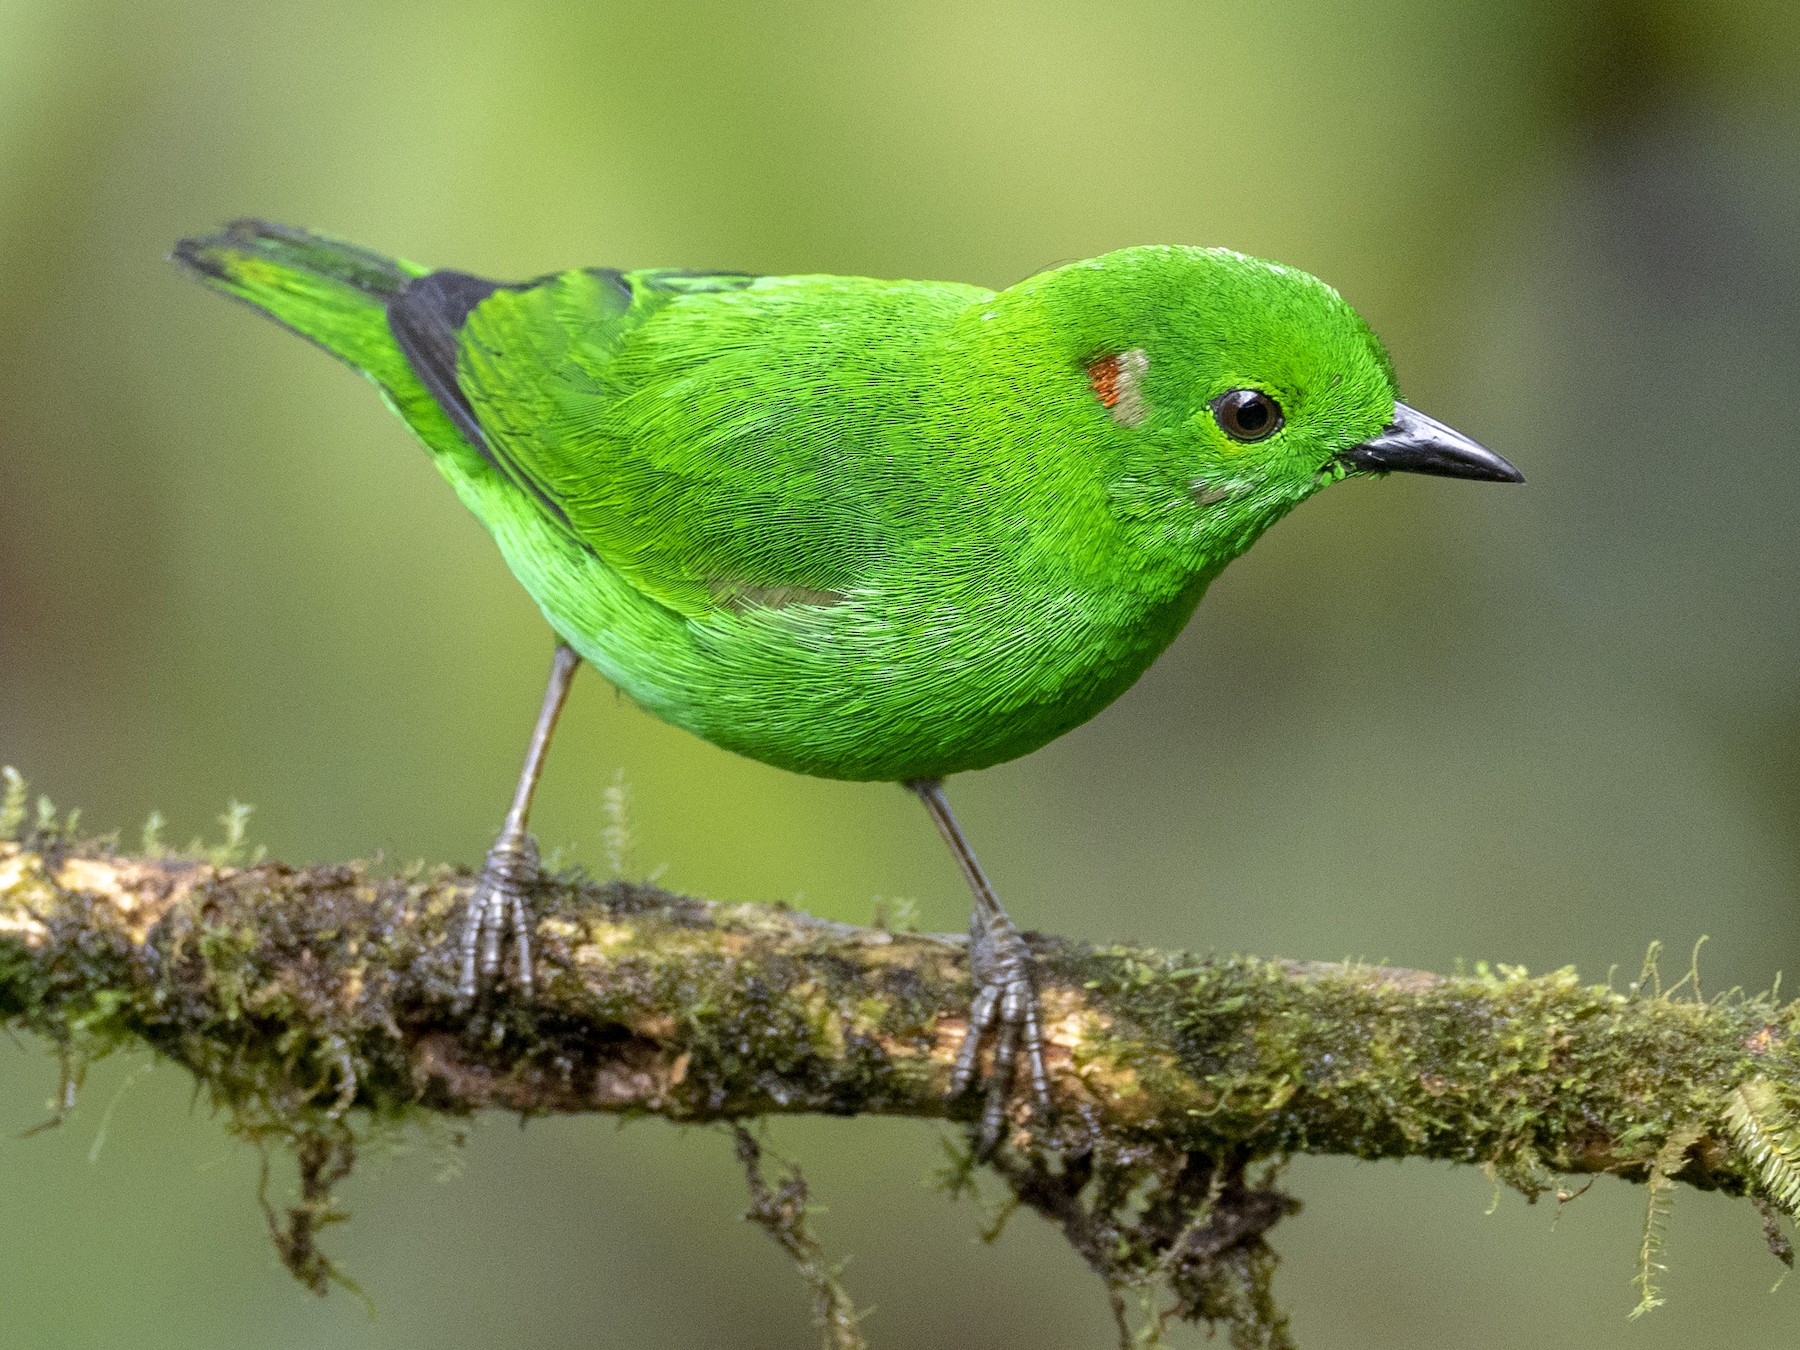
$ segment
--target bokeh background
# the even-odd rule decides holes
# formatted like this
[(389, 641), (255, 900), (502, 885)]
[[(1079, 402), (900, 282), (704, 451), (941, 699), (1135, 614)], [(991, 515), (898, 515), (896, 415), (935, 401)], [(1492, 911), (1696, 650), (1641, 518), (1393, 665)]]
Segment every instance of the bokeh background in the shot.
[[(1468, 957), (1631, 977), (1655, 938), (1678, 974), (1703, 933), (1705, 987), (1764, 987), (1800, 946), (1800, 9), (1783, 0), (1022, 4), (445, 3), (0, 0), (0, 756), (95, 826), (128, 831), (159, 808), (177, 840), (208, 832), (229, 797), (257, 804), (252, 837), (283, 858), (478, 859), (504, 807), (549, 655), (546, 630), (488, 541), (366, 386), (320, 354), (184, 280), (162, 259), (173, 239), (245, 212), (316, 227), (421, 260), (506, 277), (595, 262), (943, 277), (1001, 286), (1047, 265), (1138, 242), (1223, 243), (1309, 268), (1337, 284), (1388, 339), (1410, 400), (1509, 454), (1531, 478), (1523, 490), (1414, 478), (1342, 486), (1302, 509), (1225, 575), (1176, 646), (1116, 708), (1030, 759), (951, 784), (966, 823), (1021, 923), (1091, 938), (1443, 967)], [(791, 1347), (813, 1343), (801, 1286), (769, 1241), (740, 1221), (742, 1186), (723, 1135), (647, 1122), (482, 1120), (465, 1150), (424, 1135), (364, 1160), (331, 1247), (375, 1303), (309, 1297), (278, 1269), (253, 1197), (259, 1158), (195, 1102), (180, 1070), (124, 1056), (99, 1067), (67, 1126), (27, 1140), (56, 1076), (45, 1046), (0, 1042), (0, 1340), (10, 1347)], [(1278, 1230), (1284, 1296), (1307, 1348), (1788, 1345), (1800, 1313), (1746, 1206), (1684, 1193), (1673, 1216), (1666, 1309), (1627, 1325), (1643, 1193), (1604, 1180), (1558, 1217), (1461, 1168), (1301, 1159), (1288, 1174), (1307, 1211)], [(651, 720), (584, 672), (554, 751), (536, 822), (541, 837), (600, 867), (603, 790), (622, 769), (636, 801), (636, 868), (713, 897), (786, 899), (841, 920), (867, 920), (877, 896), (915, 899), (925, 927), (960, 928), (967, 896), (921, 811), (898, 789), (807, 781), (728, 756)], [(805, 1164), (878, 1346), (1085, 1347), (1111, 1343), (1099, 1284), (1029, 1215), (984, 1247), (977, 1212), (927, 1190), (941, 1132), (917, 1123), (780, 1121), (771, 1142)]]

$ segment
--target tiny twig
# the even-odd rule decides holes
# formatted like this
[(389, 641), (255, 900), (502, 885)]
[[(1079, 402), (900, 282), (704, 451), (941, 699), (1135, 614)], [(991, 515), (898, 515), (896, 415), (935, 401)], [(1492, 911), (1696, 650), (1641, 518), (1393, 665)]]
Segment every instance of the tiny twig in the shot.
[(744, 1168), (752, 1203), (743, 1218), (758, 1225), (792, 1258), (814, 1297), (814, 1324), (820, 1331), (824, 1350), (867, 1350), (858, 1325), (861, 1317), (840, 1279), (844, 1263), (831, 1263), (807, 1226), (808, 1189), (798, 1166), (789, 1163), (786, 1174), (772, 1190), (761, 1172), (761, 1147), (743, 1124), (732, 1124), (737, 1156)]
[[(462, 1121), (478, 1111), (621, 1113), (699, 1124), (796, 1113), (967, 1121), (975, 1108), (946, 1094), (970, 1009), (967, 939), (827, 922), (784, 907), (699, 901), (624, 878), (546, 877), (533, 892), (543, 975), (529, 1000), (497, 991), (476, 1037), (456, 1008), (455, 923), (472, 887), (467, 872), (421, 866), (391, 876), (368, 860), (323, 866), (247, 865), (239, 811), (221, 848), (127, 856), (79, 838), (47, 802), (34, 813), (17, 776), (0, 778), (0, 915), (0, 1025), (40, 1035), (62, 1054), (61, 1119), (89, 1063), (114, 1049), (146, 1046), (183, 1067), (245, 1137), (299, 1151), (301, 1203), (271, 1221), (285, 1260), (314, 1289), (335, 1278), (314, 1236), (341, 1216), (330, 1195), (364, 1121)], [(1800, 1005), (1736, 993), (1706, 1001), (1659, 994), (1654, 952), (1632, 993), (1497, 964), (1449, 977), (1377, 966), (1192, 955), (1026, 934), (1036, 965), (1052, 1108), (995, 1163), (1014, 1199), (1057, 1223), (1121, 1299), (1158, 1297), (1178, 1318), (1224, 1322), (1237, 1345), (1280, 1346), (1287, 1334), (1269, 1293), (1275, 1258), (1262, 1235), (1294, 1207), (1259, 1171), (1295, 1154), (1431, 1158), (1489, 1165), (1497, 1182), (1534, 1195), (1554, 1176), (1612, 1175), (1651, 1186), (1640, 1295), (1652, 1300), (1662, 1224), (1677, 1184), (1760, 1197), (1786, 1215), (1800, 1207)], [(862, 1343), (836, 1271), (806, 1235), (799, 1174), (753, 1193), (763, 1225), (807, 1271), (834, 1346)], [(977, 1162), (955, 1156), (948, 1188), (966, 1191)]]

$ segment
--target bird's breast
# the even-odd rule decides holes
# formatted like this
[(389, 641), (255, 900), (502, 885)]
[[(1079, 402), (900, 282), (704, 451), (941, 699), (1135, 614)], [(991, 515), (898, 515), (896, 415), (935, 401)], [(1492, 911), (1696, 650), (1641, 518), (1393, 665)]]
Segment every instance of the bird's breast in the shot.
[(1030, 752), (1092, 717), (1130, 687), (1182, 627), (1204, 587), (1159, 598), (1136, 594), (1128, 587), (1099, 589), (995, 577), (851, 591), (832, 604), (743, 611), (728, 616), (709, 636), (707, 670), (673, 719), (724, 746), (783, 767), (826, 777), (893, 780), (939, 776), (990, 765)]

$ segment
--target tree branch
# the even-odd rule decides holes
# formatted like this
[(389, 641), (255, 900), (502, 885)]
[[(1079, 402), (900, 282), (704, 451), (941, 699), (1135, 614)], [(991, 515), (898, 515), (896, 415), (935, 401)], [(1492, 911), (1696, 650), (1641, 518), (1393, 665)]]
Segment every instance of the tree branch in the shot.
[[(0, 1020), (51, 1037), (72, 1066), (121, 1044), (142, 1043), (188, 1067), (249, 1136), (295, 1143), (308, 1185), (281, 1238), (293, 1269), (317, 1287), (332, 1273), (312, 1243), (313, 1227), (334, 1218), (328, 1183), (350, 1166), (350, 1113), (631, 1112), (696, 1123), (800, 1112), (973, 1120), (978, 1104), (943, 1096), (970, 998), (965, 939), (833, 924), (780, 906), (704, 902), (643, 885), (566, 876), (543, 882), (536, 898), (541, 983), (530, 1005), (501, 993), (469, 1019), (455, 1010), (453, 929), (471, 878), (444, 867), (382, 877), (362, 862), (302, 869), (169, 855), (123, 856), (72, 838), (51, 820), (0, 849)], [(1272, 1188), (1273, 1169), (1296, 1152), (1483, 1163), (1533, 1198), (1559, 1174), (1609, 1173), (1665, 1191), (1670, 1181), (1745, 1195), (1791, 1215), (1800, 1196), (1800, 1005), (1737, 993), (1703, 1002), (1694, 986), (1584, 986), (1569, 968), (1536, 978), (1504, 966), (1455, 977), (1379, 967), (1172, 954), (1029, 934), (1039, 965), (1056, 1116), (1029, 1129), (1022, 1101), (998, 1169), (1016, 1197), (1055, 1221), (1107, 1280), (1114, 1298), (1159, 1287), (1175, 1298), (1160, 1314), (1226, 1319), (1238, 1345), (1287, 1344), (1267, 1290), (1274, 1259), (1262, 1236), (1294, 1204)]]

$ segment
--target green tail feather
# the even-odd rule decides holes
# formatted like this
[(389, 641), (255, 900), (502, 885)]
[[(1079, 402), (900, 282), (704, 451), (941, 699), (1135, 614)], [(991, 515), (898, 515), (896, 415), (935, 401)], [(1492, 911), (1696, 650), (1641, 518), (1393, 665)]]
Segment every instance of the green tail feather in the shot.
[(255, 219), (235, 220), (218, 234), (184, 239), (175, 246), (173, 257), (211, 287), (255, 307), (367, 375), (395, 395), (415, 382), (387, 326), (387, 301), (424, 269), (348, 244)]
[(233, 221), (217, 234), (182, 239), (171, 256), (211, 288), (246, 303), (349, 364), (376, 384), (388, 402), (451, 473), (447, 459), (465, 474), (484, 476), (488, 471), (476, 451), (447, 418), (406, 359), (389, 326), (388, 303), (408, 282), (430, 271), (410, 262), (385, 257), (359, 246), (253, 218)]

